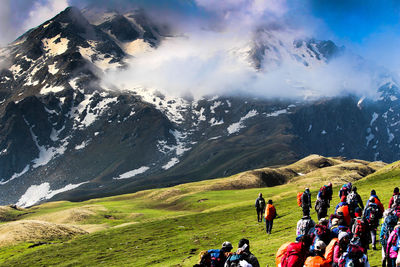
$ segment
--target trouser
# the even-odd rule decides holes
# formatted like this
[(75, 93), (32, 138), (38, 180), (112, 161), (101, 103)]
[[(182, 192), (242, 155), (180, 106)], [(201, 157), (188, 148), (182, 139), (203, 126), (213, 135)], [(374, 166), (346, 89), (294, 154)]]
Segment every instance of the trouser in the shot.
[(372, 245), (374, 248), (376, 245), (376, 229), (374, 229), (370, 231), (371, 235)]
[(384, 247), (382, 247), (382, 267), (386, 267), (387, 259), (385, 251), (386, 248)]
[(304, 206), (303, 208), (302, 206), (303, 212), (303, 216), (309, 216), (310, 214), (310, 208), (308, 206)]
[(265, 210), (257, 208), (256, 210), (257, 212), (257, 218), (258, 222), (262, 222), (263, 216), (263, 211)]
[(388, 266), (386, 267), (396, 267), (396, 258), (389, 258), (388, 262)]
[(273, 224), (273, 220), (266, 220), (266, 232), (270, 234), (271, 234), (271, 232)]

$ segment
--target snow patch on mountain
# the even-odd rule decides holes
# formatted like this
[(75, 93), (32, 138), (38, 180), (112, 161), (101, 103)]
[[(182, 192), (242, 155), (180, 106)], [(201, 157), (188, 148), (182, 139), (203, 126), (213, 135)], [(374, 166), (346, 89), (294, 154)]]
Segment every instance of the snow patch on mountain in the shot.
[(258, 115), (258, 113), (255, 109), (251, 110), (243, 117), (237, 122), (232, 124), (227, 128), (228, 134), (229, 135), (239, 132), (241, 129), (245, 127), (244, 124), (245, 120), (246, 120), (257, 115)]
[(30, 164), (26, 165), (24, 169), (19, 173), (14, 173), (10, 178), (5, 181), (3, 180), (5, 179), (1, 179), (0, 184), (1, 185), (7, 184), (9, 182), (21, 176), (27, 172), (29, 171), (30, 165), (28, 165)]
[(224, 120), (222, 119), (218, 121), (216, 120), (218, 119), (212, 118), (209, 122), (212, 128), (212, 126), (214, 126), (224, 124)]
[(40, 92), (40, 94), (45, 95), (49, 94), (50, 93), (57, 93), (63, 91), (65, 89), (64, 86), (55, 86), (47, 85), (47, 86), (42, 88)]
[(44, 50), (46, 51), (49, 56), (55, 56), (60, 55), (66, 52), (68, 49), (69, 40), (65, 38), (61, 38), (61, 37), (60, 33), (54, 37), (49, 39), (45, 37), (42, 41)]
[(375, 111), (372, 116), (371, 123), (370, 121), (370, 126), (372, 126), (372, 125), (376, 120), (379, 116)]
[(161, 167), (163, 168), (161, 169), (167, 170), (174, 166), (175, 165), (179, 163), (179, 159), (175, 157), (173, 158), (171, 158), (169, 162)]
[(267, 117), (276, 117), (282, 114), (284, 114), (288, 113), (288, 110), (286, 109), (280, 109), (282, 110), (278, 110), (271, 113), (266, 114)]
[(150, 169), (150, 168), (146, 166), (143, 166), (137, 169), (132, 170), (122, 174), (117, 177), (113, 178), (115, 180), (126, 179), (131, 178), (137, 175), (144, 173)]
[(22, 207), (29, 207), (43, 200), (47, 200), (50, 199), (56, 195), (60, 193), (72, 190), (84, 184), (88, 183), (89, 182), (84, 182), (77, 184), (69, 184), (62, 188), (55, 190), (51, 190), (50, 187), (50, 183), (46, 182), (39, 185), (31, 185), (27, 190), (21, 197), (16, 204), (17, 206)]

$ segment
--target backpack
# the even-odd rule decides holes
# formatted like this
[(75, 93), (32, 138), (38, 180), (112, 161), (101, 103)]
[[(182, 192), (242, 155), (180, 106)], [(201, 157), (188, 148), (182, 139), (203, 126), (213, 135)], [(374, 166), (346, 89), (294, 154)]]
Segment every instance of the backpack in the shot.
[(307, 220), (302, 219), (300, 224), (299, 227), (299, 231), (301, 235), (306, 235), (310, 231), (312, 227), (311, 226), (311, 219), (305, 219)]
[(350, 192), (352, 193), (348, 194), (347, 199), (346, 199), (349, 206), (354, 207), (358, 206), (357, 194), (354, 192)]
[[(281, 261), (281, 267), (291, 267), (288, 265), (288, 261), (291, 256), (296, 255), (301, 256), (302, 252), (303, 251), (299, 250), (299, 247), (295, 247), (295, 248), (289, 251), (286, 251), (286, 252), (282, 258)], [(290, 245), (293, 243), (289, 244)]]
[(334, 250), (335, 247), (338, 243), (338, 238), (333, 238), (326, 248), (324, 257), (331, 263), (333, 262), (333, 258)]
[(285, 254), (287, 250), (287, 248), (291, 242), (287, 242), (282, 245), (281, 246), (278, 250), (276, 254), (275, 260), (277, 267), (281, 262), (282, 258)]
[(223, 253), (220, 249), (210, 249), (212, 250), (208, 250), (209, 255), (210, 253), (211, 259), (211, 267), (214, 267), (223, 265), (225, 261), (225, 257)]
[(394, 229), (395, 225), (396, 226), (398, 219), (398, 218), (396, 215), (392, 214), (386, 217), (384, 222), (382, 225), (380, 235), (380, 242), (384, 248), (385, 246), (386, 248), (388, 238), (390, 234)]
[[(364, 251), (362, 247), (357, 245), (351, 244), (349, 244), (347, 251), (343, 254), (339, 261), (339, 267), (352, 266), (356, 267), (361, 266), (359, 267), (364, 267)], [(353, 264), (348, 264), (351, 262)]]
[(346, 184), (344, 185), (343, 185), (339, 192), (339, 198), (341, 198), (343, 196), (347, 196), (348, 191), (347, 184)]
[(300, 208), (302, 205), (302, 198), (303, 192), (298, 192), (297, 195), (297, 203)]
[(379, 222), (379, 209), (377, 205), (373, 203), (369, 205), (365, 213), (365, 217), (370, 225), (377, 225)]
[(225, 266), (230, 267), (252, 267), (252, 265), (245, 260), (243, 254), (238, 254), (234, 253), (228, 258), (225, 264)]
[(364, 221), (360, 219), (356, 219), (354, 224), (352, 228), (352, 233), (356, 236), (361, 238), (362, 237), (366, 235), (368, 227)]
[(320, 195), (322, 199), (326, 199), (328, 197), (327, 194), (327, 186), (325, 185), (322, 187), (321, 187), (319, 191), (320, 191), (321, 195)]
[(394, 195), (393, 197), (393, 201), (392, 208), (397, 209), (395, 208), (400, 207), (400, 195)]
[(259, 198), (261, 199), (258, 199), (258, 203), (257, 204), (259, 205), (257, 205), (259, 209), (263, 209), (265, 206), (265, 200), (263, 198)]

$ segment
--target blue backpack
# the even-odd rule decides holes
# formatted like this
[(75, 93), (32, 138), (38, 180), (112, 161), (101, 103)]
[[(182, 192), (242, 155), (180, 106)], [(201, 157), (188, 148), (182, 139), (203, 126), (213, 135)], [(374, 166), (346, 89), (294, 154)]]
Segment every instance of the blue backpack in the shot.
[(225, 262), (225, 257), (223, 253), (220, 249), (211, 249), (207, 251), (211, 256), (211, 267), (216, 267), (223, 266)]
[(398, 219), (398, 218), (396, 215), (392, 214), (388, 216), (387, 216), (382, 225), (380, 235), (380, 242), (384, 248), (385, 246), (386, 248), (388, 238), (390, 234), (393, 230), (397, 223)]

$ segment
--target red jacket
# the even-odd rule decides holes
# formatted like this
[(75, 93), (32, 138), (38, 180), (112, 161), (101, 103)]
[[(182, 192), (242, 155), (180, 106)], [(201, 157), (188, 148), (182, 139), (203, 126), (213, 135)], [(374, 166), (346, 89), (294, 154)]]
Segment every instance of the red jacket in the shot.
[(265, 220), (272, 221), (276, 216), (276, 211), (275, 207), (271, 204), (267, 204), (265, 211)]
[(287, 248), (287, 250), (281, 261), (281, 267), (303, 267), (305, 261), (308, 255), (308, 248), (306, 248), (305, 244), (301, 242), (299, 243), (291, 243)]

